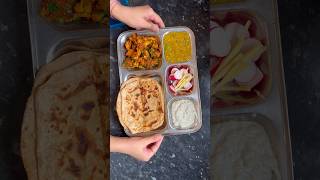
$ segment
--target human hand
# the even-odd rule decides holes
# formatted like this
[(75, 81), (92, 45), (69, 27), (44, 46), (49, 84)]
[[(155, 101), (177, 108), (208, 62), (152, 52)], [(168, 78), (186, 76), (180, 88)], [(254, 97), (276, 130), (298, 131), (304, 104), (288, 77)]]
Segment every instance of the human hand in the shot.
[(149, 161), (153, 155), (157, 152), (163, 139), (163, 135), (152, 135), (154, 136), (146, 137), (129, 137), (131, 138), (118, 137), (110, 136), (110, 151), (113, 152), (118, 152), (127, 154), (139, 160), (145, 161)]
[(119, 4), (114, 7), (113, 8), (112, 12), (112, 16), (126, 24), (131, 27), (139, 30), (143, 29), (147, 29), (156, 32), (160, 31), (159, 30), (159, 28), (163, 28), (165, 27), (164, 23), (161, 18), (151, 7), (147, 5), (143, 6), (131, 7), (126, 7)]
[(139, 160), (145, 161), (149, 161), (151, 158), (157, 151), (162, 143), (163, 137), (162, 135), (152, 135), (154, 136), (146, 137), (133, 137), (128, 139), (128, 146), (130, 147), (127, 152), (127, 154)]

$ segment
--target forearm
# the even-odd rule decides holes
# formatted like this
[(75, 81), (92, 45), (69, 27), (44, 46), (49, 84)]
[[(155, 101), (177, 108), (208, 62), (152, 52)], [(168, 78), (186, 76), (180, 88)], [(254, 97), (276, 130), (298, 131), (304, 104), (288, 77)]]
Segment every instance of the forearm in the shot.
[(128, 11), (128, 7), (121, 5), (118, 0), (111, 0), (110, 3), (110, 15), (114, 18), (120, 21), (125, 23), (125, 22), (128, 17), (126, 17), (126, 12)]
[(118, 7), (120, 5), (121, 5), (118, 0), (110, 0), (110, 16), (114, 16), (115, 14), (114, 9)]
[(120, 137), (110, 136), (110, 152), (113, 152), (126, 153), (126, 150), (128, 150), (128, 146), (127, 148), (128, 142), (127, 144), (128, 138), (124, 137)]

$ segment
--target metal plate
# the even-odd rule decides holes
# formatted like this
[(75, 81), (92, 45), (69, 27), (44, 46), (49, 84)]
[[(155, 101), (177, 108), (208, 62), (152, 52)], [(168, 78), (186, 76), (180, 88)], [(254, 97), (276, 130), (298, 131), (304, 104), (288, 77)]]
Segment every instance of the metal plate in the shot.
[[(278, 143), (277, 152), (277, 156), (279, 161), (280, 171), (283, 180), (293, 180), (293, 169), (292, 158), (291, 145), (287, 107), (287, 101), (284, 76), (283, 71), (282, 57), (281, 42), (277, 4), (276, 0), (248, 0), (244, 2), (216, 5), (211, 5), (211, 15), (218, 11), (222, 11), (226, 12), (231, 11), (243, 11), (254, 12), (258, 18), (260, 17), (265, 21), (266, 29), (269, 39), (269, 47), (268, 52), (269, 52), (271, 67), (270, 65), (271, 77), (271, 88), (269, 94), (263, 102), (249, 106), (223, 109), (218, 109), (214, 108), (211, 115), (222, 117), (227, 117), (232, 114), (246, 114), (249, 116), (251, 113), (260, 114), (267, 117), (270, 121), (277, 137), (274, 137)], [(215, 123), (211, 124), (213, 128)]]
[[(194, 34), (190, 28), (184, 27), (170, 27), (162, 29), (157, 33), (146, 31), (126, 31), (119, 35), (117, 42), (118, 62), (119, 70), (120, 84), (127, 80), (132, 76), (143, 76), (148, 75), (161, 77), (160, 78), (164, 93), (165, 97), (164, 104), (165, 102), (165, 118), (166, 120), (165, 127), (159, 130), (152, 131), (144, 133), (134, 134), (134, 135), (127, 131), (125, 132), (129, 136), (144, 136), (152, 134), (159, 133), (166, 135), (173, 135), (193, 133), (197, 131), (201, 128), (202, 124), (202, 116), (200, 95), (198, 75), (197, 61), (196, 54), (196, 47)], [(125, 52), (124, 45), (127, 38), (134, 33), (141, 35), (158, 36), (160, 39), (162, 47), (162, 60), (161, 67), (153, 70), (129, 70), (121, 66), (125, 57)], [(170, 32), (188, 32), (191, 42), (192, 51), (192, 55), (190, 61), (181, 63), (172, 64), (168, 64), (165, 59), (164, 53), (163, 39), (165, 35)], [(171, 111), (169, 107), (170, 102), (180, 98), (189, 98), (193, 100), (197, 112), (198, 120), (192, 128), (186, 129), (179, 129), (172, 126)], [(192, 93), (187, 95), (175, 96), (170, 93), (167, 83), (167, 69), (175, 65), (188, 65), (192, 69), (193, 77), (193, 88)]]
[(53, 60), (51, 55), (57, 46), (62, 43), (66, 41), (92, 38), (101, 37), (106, 37), (107, 35), (106, 27), (90, 24), (72, 24), (62, 25), (49, 22), (40, 16), (40, 6), (41, 0), (32, 0), (28, 1), (27, 0), (28, 6), (29, 27), (30, 31), (30, 38), (32, 50), (33, 70), (35, 76), (40, 67), (45, 64)]

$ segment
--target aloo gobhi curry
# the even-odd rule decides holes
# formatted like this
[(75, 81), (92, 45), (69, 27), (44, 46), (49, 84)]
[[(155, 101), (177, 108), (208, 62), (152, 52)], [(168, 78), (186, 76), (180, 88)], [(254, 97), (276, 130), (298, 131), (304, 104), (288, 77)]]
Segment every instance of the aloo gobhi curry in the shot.
[(79, 23), (88, 22), (95, 22), (105, 24), (107, 24), (107, 0), (41, 0), (41, 6), (40, 15), (44, 17), (48, 20), (52, 22), (63, 23), (61, 24), (76, 22), (81, 22)]
[(126, 47), (124, 47), (126, 51), (125, 56), (125, 58), (123, 62), (123, 67), (130, 69), (155, 69), (161, 66), (162, 58), (162, 52), (160, 44), (160, 40), (159, 37), (155, 36), (148, 36), (138, 35), (134, 32), (132, 35), (128, 37), (124, 45)]

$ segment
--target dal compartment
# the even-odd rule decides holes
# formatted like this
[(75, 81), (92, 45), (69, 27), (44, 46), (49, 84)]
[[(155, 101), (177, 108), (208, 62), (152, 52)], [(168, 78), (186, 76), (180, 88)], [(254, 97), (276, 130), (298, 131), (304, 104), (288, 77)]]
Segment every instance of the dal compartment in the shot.
[(183, 63), (188, 62), (192, 60), (192, 40), (189, 32), (185, 31), (169, 31), (164, 34), (162, 39), (163, 49), (164, 58), (167, 64), (172, 64)]

